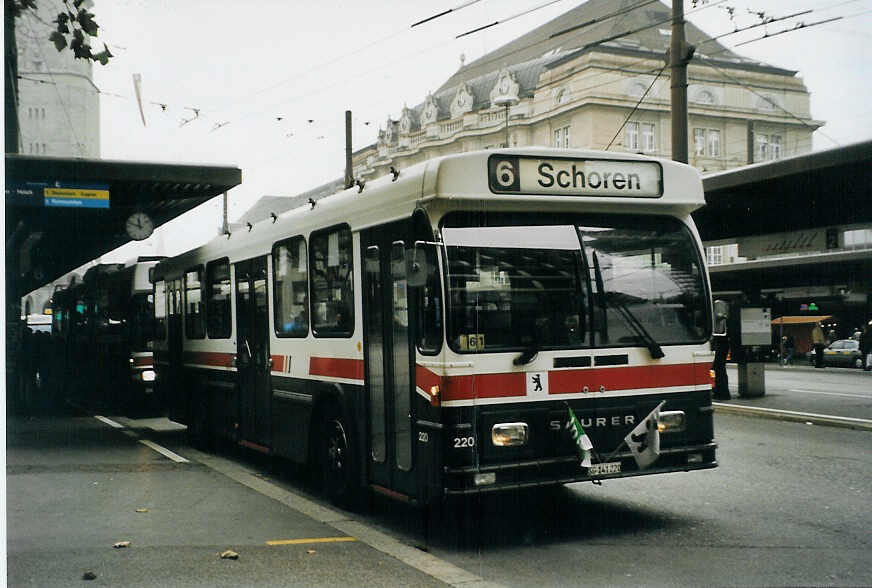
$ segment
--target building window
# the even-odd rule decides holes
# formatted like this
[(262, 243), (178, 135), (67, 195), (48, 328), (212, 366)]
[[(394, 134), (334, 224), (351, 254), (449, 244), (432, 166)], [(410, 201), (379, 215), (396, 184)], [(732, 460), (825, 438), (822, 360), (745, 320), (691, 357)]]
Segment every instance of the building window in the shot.
[(780, 135), (775, 135), (757, 134), (755, 138), (756, 148), (755, 150), (756, 154), (755, 161), (768, 161), (778, 159), (782, 156), (782, 139)]
[(696, 156), (704, 156), (706, 151), (706, 129), (702, 128), (694, 128), (694, 148)]
[(208, 337), (214, 339), (229, 338), (231, 333), (231, 292), (230, 267), (227, 259), (210, 262), (206, 267), (206, 303), (207, 331)]
[(709, 265), (718, 265), (723, 263), (723, 246), (713, 246), (708, 248), (707, 249), (707, 261)]
[(187, 339), (203, 339), (205, 336), (205, 314), (203, 310), (201, 291), (202, 268), (195, 268), (186, 272), (184, 276), (184, 291), (185, 299), (184, 303), (185, 311), (185, 331)]
[(654, 129), (654, 123), (641, 123), (642, 138), (642, 150), (646, 152), (652, 152), (655, 150)]
[(625, 149), (635, 151), (639, 151), (639, 123), (635, 122), (628, 122), (626, 126), (625, 137)]
[(721, 157), (721, 131), (717, 129), (694, 128), (693, 132), (694, 142), (694, 151), (696, 156), (703, 157), (707, 156), (713, 158)]
[(352, 238), (349, 227), (345, 226), (326, 230), (313, 234), (310, 240), (311, 308), (312, 327), (316, 337), (350, 337), (354, 330), (354, 308)]
[(721, 157), (721, 140), (720, 142), (721, 135), (720, 130), (709, 129), (707, 134), (708, 152), (709, 157)]
[(296, 237), (275, 245), (272, 256), (273, 260), (275, 323), (275, 331), (278, 337), (307, 337), (309, 329), (308, 308), (308, 263), (306, 243), (303, 237)]
[(570, 126), (566, 126), (559, 128), (554, 131), (554, 147), (559, 148), (569, 148), (570, 144)]

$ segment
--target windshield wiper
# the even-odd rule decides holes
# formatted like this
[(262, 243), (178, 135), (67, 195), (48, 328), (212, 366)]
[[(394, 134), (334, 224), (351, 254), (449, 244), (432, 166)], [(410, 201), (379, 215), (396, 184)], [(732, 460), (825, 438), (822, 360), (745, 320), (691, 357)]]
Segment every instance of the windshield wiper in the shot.
[[(599, 262), (595, 250), (592, 255), (598, 293), (602, 302), (603, 312), (607, 304), (611, 304), (620, 312), (622, 317), (639, 338), (645, 343), (650, 354), (653, 359), (659, 359), (665, 357), (665, 354), (660, 346), (650, 333), (626, 305), (618, 300), (613, 300), (609, 302), (605, 294)], [(605, 338), (607, 338), (604, 325), (603, 329)]]

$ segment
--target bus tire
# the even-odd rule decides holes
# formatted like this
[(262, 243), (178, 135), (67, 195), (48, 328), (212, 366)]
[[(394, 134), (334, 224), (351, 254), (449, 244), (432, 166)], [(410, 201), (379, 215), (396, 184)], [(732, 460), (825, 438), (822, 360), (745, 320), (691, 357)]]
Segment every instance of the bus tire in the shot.
[(318, 429), (319, 434), (316, 443), (322, 491), (334, 504), (353, 507), (357, 493), (357, 476), (358, 466), (355, 459), (355, 438), (339, 406), (331, 403), (322, 413)]

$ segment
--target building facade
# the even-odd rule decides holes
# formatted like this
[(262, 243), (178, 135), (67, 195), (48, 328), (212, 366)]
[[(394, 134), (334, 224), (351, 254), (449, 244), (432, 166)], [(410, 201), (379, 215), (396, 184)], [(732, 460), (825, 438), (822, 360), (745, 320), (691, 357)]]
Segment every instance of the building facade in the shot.
[[(640, 153), (669, 158), (671, 154), (670, 68), (664, 67), (671, 34), (671, 11), (664, 3), (639, 3), (635, 0), (591, 0), (504, 46), (459, 69), (448, 81), (413, 108), (403, 107), (398, 120), (388, 117), (375, 143), (357, 151), (353, 158), (355, 177), (375, 177), (385, 174), (392, 166), (399, 169), (443, 154), (508, 146), (552, 146)], [(736, 55), (688, 22), (685, 37), (697, 48), (688, 68), (688, 162), (706, 173), (812, 151), (812, 132), (824, 123), (811, 119), (809, 94), (797, 72), (768, 65)], [(579, 23), (598, 23), (561, 34)]]
[(39, 1), (37, 10), (25, 10), (15, 23), (15, 31), (18, 50), (18, 114), (20, 126), (20, 138), (19, 153), (30, 155), (96, 158), (100, 156), (99, 92), (92, 80), (93, 63), (86, 59), (75, 59), (69, 48), (59, 52), (49, 38), (56, 25), (52, 22), (58, 17), (59, 3)]

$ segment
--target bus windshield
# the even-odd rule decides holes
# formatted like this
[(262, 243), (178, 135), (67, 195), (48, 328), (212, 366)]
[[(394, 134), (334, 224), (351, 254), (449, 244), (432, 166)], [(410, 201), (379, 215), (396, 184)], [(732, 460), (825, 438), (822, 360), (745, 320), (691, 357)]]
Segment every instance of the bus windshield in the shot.
[(634, 217), (611, 215), (566, 218), (574, 224), (443, 227), (443, 240), (446, 244), (448, 284), (448, 337), (450, 346), (458, 352), (483, 352), (594, 347), (646, 346), (659, 351), (659, 345), (698, 342), (708, 337), (708, 319), (702, 264), (691, 232), (672, 217)]

